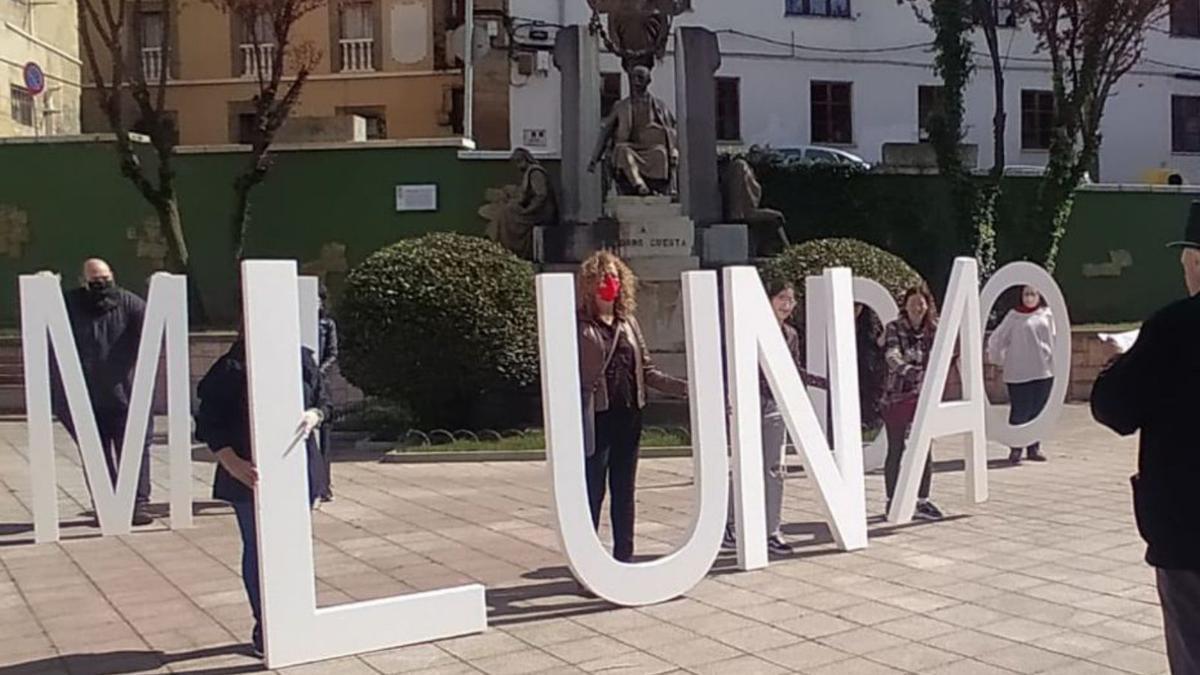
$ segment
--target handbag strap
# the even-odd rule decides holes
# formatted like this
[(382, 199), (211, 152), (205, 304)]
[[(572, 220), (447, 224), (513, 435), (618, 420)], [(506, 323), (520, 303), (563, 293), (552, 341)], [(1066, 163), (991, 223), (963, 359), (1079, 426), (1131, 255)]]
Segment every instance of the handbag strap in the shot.
[(621, 320), (617, 319), (614, 325), (614, 337), (612, 344), (609, 348), (601, 370), (596, 382), (592, 385), (593, 390), (598, 386), (599, 378), (605, 377), (608, 368), (615, 355), (621, 336), (624, 331), (624, 324)]

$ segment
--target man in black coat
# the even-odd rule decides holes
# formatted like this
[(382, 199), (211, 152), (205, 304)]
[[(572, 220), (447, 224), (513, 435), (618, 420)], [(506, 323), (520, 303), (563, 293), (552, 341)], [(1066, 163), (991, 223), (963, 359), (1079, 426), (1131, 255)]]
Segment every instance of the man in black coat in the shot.
[[(82, 286), (66, 292), (64, 298), (93, 411), (110, 480), (115, 485), (119, 468), (146, 305), (140, 297), (116, 284), (111, 268), (105, 261), (94, 257), (84, 263), (81, 276)], [(151, 492), (149, 451), (153, 424), (148, 421), (137, 485), (133, 525), (148, 525), (153, 520), (146, 510)], [(60, 385), (56, 386), (53, 408), (71, 436), (78, 442), (76, 429)]]
[[(195, 436), (213, 452), (218, 462), (213, 484), (213, 498), (231, 503), (236, 517), (243, 546), (242, 561), (243, 582), (255, 622), (250, 642), (256, 656), (262, 656), (262, 617), (254, 497), (258, 475), (252, 454), (245, 345), (240, 336), (226, 354), (216, 361), (198, 385), (199, 406), (195, 419)], [(305, 412), (302, 422), (306, 439), (310, 507), (326, 489), (322, 456), (312, 433), (330, 413), (330, 403), (326, 386), (312, 351), (306, 348), (300, 354)]]
[(1200, 201), (1193, 204), (1184, 240), (1171, 245), (1182, 249), (1181, 260), (1190, 297), (1168, 305), (1145, 322), (1136, 343), (1128, 352), (1115, 358), (1097, 379), (1092, 394), (1091, 409), (1096, 420), (1124, 436), (1140, 431), (1138, 474), (1132, 478), (1135, 514), (1140, 534), (1147, 544), (1146, 561), (1156, 569), (1170, 664), (1173, 675), (1200, 675), (1200, 496), (1200, 436), (1195, 420), (1200, 411), (1200, 304)]

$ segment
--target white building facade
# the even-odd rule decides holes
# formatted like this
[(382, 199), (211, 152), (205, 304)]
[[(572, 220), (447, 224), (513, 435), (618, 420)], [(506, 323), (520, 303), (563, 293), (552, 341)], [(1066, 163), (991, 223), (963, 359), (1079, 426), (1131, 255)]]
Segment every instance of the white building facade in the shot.
[[(723, 59), (718, 75), (718, 133), (722, 141), (745, 146), (757, 144), (781, 148), (808, 145), (836, 146), (877, 164), (885, 143), (915, 143), (924, 139), (920, 121), (941, 82), (932, 70), (932, 30), (917, 19), (909, 3), (892, 0), (691, 0), (692, 10), (677, 18), (677, 25), (703, 26), (718, 33)], [(1188, 183), (1200, 183), (1200, 0), (1175, 0), (1176, 12), (1149, 33), (1144, 60), (1121, 81), (1105, 112), (1099, 179), (1105, 182), (1141, 182), (1164, 169), (1180, 173)], [(1049, 66), (1029, 29), (1018, 26), (999, 29), (1006, 70), (1007, 165), (1045, 166), (1052, 109)], [(511, 143), (556, 154), (561, 138), (560, 77), (550, 58), (531, 54), (514, 62), (510, 103)], [(588, 23), (591, 13), (585, 0), (509, 0), (518, 44), (552, 42), (556, 26)], [(990, 62), (982, 35), (976, 35), (977, 68), (967, 94), (967, 143), (978, 145), (981, 168), (992, 166), (993, 83)], [(674, 106), (674, 66), (670, 52), (656, 71), (652, 92)], [(616, 57), (603, 56), (606, 102), (627, 89)]]

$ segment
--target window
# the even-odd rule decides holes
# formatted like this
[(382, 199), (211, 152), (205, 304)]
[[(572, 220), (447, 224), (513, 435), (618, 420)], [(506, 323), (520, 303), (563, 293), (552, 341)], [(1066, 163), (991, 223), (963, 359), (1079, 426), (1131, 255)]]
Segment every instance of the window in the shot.
[(622, 98), (622, 75), (619, 73), (602, 73), (601, 78), (601, 117), (605, 119), (608, 117), (616, 103)]
[(995, 0), (996, 22), (997, 26), (1003, 28), (1015, 28), (1017, 24), (1017, 14), (1014, 6), (1018, 0)]
[[(163, 111), (161, 119), (163, 130), (174, 145), (177, 145), (179, 141), (178, 126), (178, 117), (176, 111)], [(153, 131), (152, 125), (145, 117), (140, 117), (136, 123), (132, 126), (131, 131), (135, 133), (151, 136)]]
[(34, 127), (34, 97), (29, 91), (22, 87), (14, 85), (10, 85), (10, 92), (11, 114), (12, 119), (19, 124), (30, 127)]
[(338, 46), (341, 72), (370, 72), (375, 70), (374, 13), (372, 4), (364, 1), (342, 5), (339, 11), (339, 24), (340, 38)]
[(1200, 153), (1200, 96), (1178, 96), (1172, 96), (1172, 151), (1178, 153)]
[(717, 141), (741, 141), (740, 96), (740, 79), (735, 77), (717, 77), (716, 82), (716, 109)]
[(241, 24), (243, 36), (242, 44), (275, 44), (275, 36), (271, 16), (265, 13), (260, 13), (251, 18), (248, 12), (241, 15)]
[(918, 86), (918, 138), (920, 142), (928, 142), (931, 137), (931, 121), (935, 115), (940, 115), (944, 88), (940, 86)]
[(247, 145), (253, 144), (254, 140), (257, 136), (256, 113), (239, 113), (237, 116), (237, 143)]
[(844, 18), (850, 18), (850, 0), (785, 0), (785, 14), (799, 16), (818, 16)]
[(1054, 98), (1052, 92), (1039, 90), (1022, 90), (1021, 95), (1021, 136), (1023, 149), (1042, 150), (1049, 149), (1053, 133), (1054, 119)]
[(454, 87), (450, 93), (450, 108), (449, 112), (450, 124), (453, 133), (461, 135), (465, 133), (465, 95), (463, 87)]
[(340, 23), (341, 39), (347, 40), (373, 39), (373, 23), (371, 19), (371, 5), (366, 3), (344, 4), (340, 9)]
[(811, 139), (814, 143), (851, 144), (853, 140), (852, 126), (851, 83), (839, 82), (812, 82), (810, 86), (811, 106)]
[(162, 12), (142, 12), (138, 17), (138, 28), (141, 45), (141, 52), (140, 56), (143, 76), (146, 81), (152, 83), (159, 81), (163, 73), (164, 18)]
[(1172, 36), (1189, 37), (1200, 37), (1200, 0), (1171, 0), (1170, 11), (1170, 32)]
[(139, 18), (139, 28), (141, 44), (143, 49), (161, 49), (164, 42), (164, 24), (162, 12), (142, 12)]

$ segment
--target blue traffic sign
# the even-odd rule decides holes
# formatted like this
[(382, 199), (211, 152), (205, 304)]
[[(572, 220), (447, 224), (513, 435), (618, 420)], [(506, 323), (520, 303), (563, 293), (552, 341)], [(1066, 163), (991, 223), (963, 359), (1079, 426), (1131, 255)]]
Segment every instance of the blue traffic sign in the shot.
[(46, 82), (44, 73), (38, 64), (33, 62), (29, 62), (24, 65), (23, 71), (25, 88), (33, 95), (40, 95), (45, 89)]

